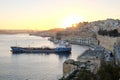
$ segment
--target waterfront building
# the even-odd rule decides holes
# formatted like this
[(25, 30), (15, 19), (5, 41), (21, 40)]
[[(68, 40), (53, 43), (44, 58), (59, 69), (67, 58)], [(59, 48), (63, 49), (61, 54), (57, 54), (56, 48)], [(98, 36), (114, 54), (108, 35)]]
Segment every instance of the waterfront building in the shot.
[(102, 54), (104, 54), (104, 52), (100, 50), (94, 50), (88, 49), (90, 50), (85, 51), (82, 55), (78, 56), (77, 60), (81, 62), (90, 62), (97, 65), (98, 66), (96, 66), (98, 70), (101, 64)]
[(74, 39), (73, 38), (72, 43), (76, 43), (82, 45), (89, 45), (87, 46), (92, 45), (98, 45), (98, 40), (94, 39), (96, 38), (91, 38), (87, 37), (89, 38), (80, 38)]

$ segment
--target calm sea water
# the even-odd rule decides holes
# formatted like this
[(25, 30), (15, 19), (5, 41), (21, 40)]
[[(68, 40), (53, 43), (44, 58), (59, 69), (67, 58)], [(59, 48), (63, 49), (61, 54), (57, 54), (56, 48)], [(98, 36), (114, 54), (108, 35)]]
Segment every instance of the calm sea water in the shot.
[(72, 59), (76, 59), (78, 55), (82, 54), (87, 48), (88, 47), (84, 47), (77, 45), (72, 45), (72, 53), (70, 55), (60, 54), (53, 54), (55, 53), (47, 54), (20, 54), (16, 55), (11, 53), (10, 50), (10, 46), (15, 46), (15, 45), (19, 46), (28, 47), (28, 46), (35, 47), (47, 46), (51, 47), (55, 47), (56, 45), (49, 41), (48, 42), (48, 38), (44, 38), (35, 36), (30, 36), (27, 34), (18, 34), (16, 35), (0, 35), (0, 80), (56, 80), (62, 76), (62, 70), (63, 65), (62, 65), (65, 60), (70, 58)]

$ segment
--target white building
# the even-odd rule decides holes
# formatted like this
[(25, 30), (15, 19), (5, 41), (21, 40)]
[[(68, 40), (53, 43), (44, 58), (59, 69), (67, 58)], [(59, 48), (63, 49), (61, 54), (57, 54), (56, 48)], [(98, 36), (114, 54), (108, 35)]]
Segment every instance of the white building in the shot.
[(98, 45), (98, 41), (94, 38), (76, 38), (78, 39), (73, 39), (72, 41), (82, 45)]

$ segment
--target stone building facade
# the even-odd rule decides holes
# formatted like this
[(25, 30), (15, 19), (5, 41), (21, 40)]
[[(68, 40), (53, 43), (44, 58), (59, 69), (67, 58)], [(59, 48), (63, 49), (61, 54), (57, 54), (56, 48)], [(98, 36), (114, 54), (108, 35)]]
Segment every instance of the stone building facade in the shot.
[(114, 52), (114, 45), (119, 44), (120, 44), (120, 37), (113, 37), (105, 36), (97, 35), (97, 38), (100, 43), (101, 46), (113, 52)]

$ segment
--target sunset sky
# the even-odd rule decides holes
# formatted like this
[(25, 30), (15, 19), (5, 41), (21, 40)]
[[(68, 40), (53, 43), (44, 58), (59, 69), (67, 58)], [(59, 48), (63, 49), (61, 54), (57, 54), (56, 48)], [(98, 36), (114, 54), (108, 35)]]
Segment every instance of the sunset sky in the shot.
[(44, 30), (59, 27), (61, 27), (67, 24), (67, 23), (71, 23), (71, 21), (65, 22), (63, 21), (69, 19), (70, 15), (73, 16), (79, 16), (79, 19), (83, 19), (80, 21), (89, 21), (102, 20), (107, 18), (120, 19), (120, 0), (0, 0), (0, 29), (27, 29), (32, 30), (30, 29), (37, 30)]

